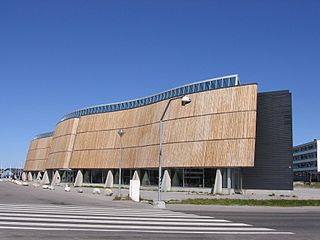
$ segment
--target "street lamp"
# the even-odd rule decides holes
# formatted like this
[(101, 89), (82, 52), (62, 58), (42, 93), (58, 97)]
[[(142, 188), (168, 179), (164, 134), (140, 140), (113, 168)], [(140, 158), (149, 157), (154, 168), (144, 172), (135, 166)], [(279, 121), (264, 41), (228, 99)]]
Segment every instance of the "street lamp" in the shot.
[(123, 129), (119, 129), (118, 132), (119, 137), (120, 135), (120, 153), (119, 168), (119, 176), (118, 191), (118, 196), (121, 197), (121, 170), (122, 154), (122, 138), (125, 132)]
[(158, 197), (157, 206), (160, 207), (164, 207), (164, 203), (165, 202), (161, 201), (161, 192), (162, 174), (163, 154), (163, 120), (166, 113), (171, 102), (172, 101), (177, 99), (181, 99), (181, 103), (183, 107), (184, 106), (190, 103), (191, 103), (191, 99), (187, 96), (180, 96), (178, 97), (172, 98), (168, 101), (166, 106), (162, 114), (159, 122), (160, 127), (159, 132), (160, 140), (159, 149), (160, 147), (159, 154), (159, 167), (158, 190)]

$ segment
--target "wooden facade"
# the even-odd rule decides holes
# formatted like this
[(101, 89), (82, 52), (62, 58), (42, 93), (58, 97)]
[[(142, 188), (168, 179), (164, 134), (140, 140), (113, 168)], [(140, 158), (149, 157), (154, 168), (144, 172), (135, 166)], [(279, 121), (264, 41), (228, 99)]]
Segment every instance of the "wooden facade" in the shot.
[(32, 140), (32, 141), (30, 145), (24, 167), (25, 171), (44, 171), (46, 168), (46, 164), (50, 150), (52, 139), (52, 137), (45, 137), (47, 138), (43, 138)]
[[(257, 85), (251, 84), (200, 92), (188, 95), (193, 102), (185, 106), (181, 106), (181, 102), (177, 99), (172, 101), (164, 118), (163, 141), (163, 156), (165, 168), (180, 167), (212, 168), (217, 167), (254, 167), (254, 160), (256, 131)], [(146, 106), (120, 111), (88, 115), (63, 121), (57, 124), (52, 140), (50, 151), (45, 165), (45, 169), (91, 169), (100, 168), (107, 169), (118, 168), (120, 155), (118, 129), (122, 128), (125, 132), (123, 139), (123, 157), (122, 168), (136, 169), (141, 168), (158, 168), (159, 154), (159, 120), (168, 100)]]
[(46, 169), (68, 169), (70, 160), (73, 149), (75, 138), (79, 121), (78, 117), (73, 119), (70, 119), (62, 122), (57, 125), (54, 134), (52, 138), (52, 143), (51, 150), (49, 154), (48, 159), (46, 163)]

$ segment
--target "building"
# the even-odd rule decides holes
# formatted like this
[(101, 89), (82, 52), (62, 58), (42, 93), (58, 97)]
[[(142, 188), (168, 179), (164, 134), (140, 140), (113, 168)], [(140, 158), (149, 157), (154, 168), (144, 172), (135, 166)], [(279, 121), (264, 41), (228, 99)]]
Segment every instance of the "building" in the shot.
[[(119, 176), (119, 165), (122, 169), (122, 183), (127, 184), (134, 174), (139, 177), (142, 185), (158, 185), (159, 152), (160, 136), (163, 142), (162, 163), (163, 181), (169, 182), (172, 187), (186, 187), (213, 188), (217, 176), (221, 176), (222, 188), (239, 192), (243, 189), (259, 189), (292, 190), (292, 121), (291, 92), (285, 91), (259, 93), (257, 84), (240, 84), (238, 75), (232, 75), (189, 84), (147, 97), (130, 101), (95, 106), (81, 109), (66, 115), (58, 122), (53, 132), (38, 135), (31, 142), (24, 169), (30, 180), (42, 175), (46, 182), (53, 181), (91, 183), (116, 183)], [(120, 138), (118, 134), (119, 129), (123, 129), (125, 134), (121, 137), (123, 158), (120, 164)], [(191, 99), (191, 103), (181, 106), (181, 99), (185, 95)], [(160, 134), (160, 125), (162, 125), (162, 134)]]
[(320, 165), (318, 155), (319, 157), (320, 146), (320, 140), (314, 139), (313, 141), (309, 142), (293, 147), (293, 164), (294, 180), (297, 181), (320, 181)]

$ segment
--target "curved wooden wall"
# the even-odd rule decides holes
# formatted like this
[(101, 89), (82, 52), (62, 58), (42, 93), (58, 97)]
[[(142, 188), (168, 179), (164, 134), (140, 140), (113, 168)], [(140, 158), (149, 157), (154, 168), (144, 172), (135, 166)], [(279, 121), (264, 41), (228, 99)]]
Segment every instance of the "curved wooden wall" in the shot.
[[(172, 101), (166, 115), (164, 123), (164, 167), (245, 167), (254, 166), (254, 160), (256, 129), (257, 85), (253, 84), (220, 89), (197, 93), (189, 95), (193, 102), (183, 107), (178, 99)], [(119, 137), (117, 132), (120, 127), (126, 131), (123, 140), (123, 168), (153, 168), (158, 167), (159, 151), (159, 120), (167, 101), (157, 103), (138, 108), (121, 111), (84, 116), (80, 118), (69, 167), (74, 169), (93, 168), (117, 168), (119, 163)]]
[[(207, 91), (188, 95), (193, 102), (185, 106), (181, 106), (180, 100), (172, 100), (164, 119), (163, 144), (164, 167), (247, 167), (254, 166), (254, 161), (256, 130), (257, 85), (252, 85), (244, 85)], [(25, 166), (25, 171), (42, 171), (46, 169), (70, 169), (118, 168), (120, 155), (118, 129), (122, 128), (126, 131), (123, 140), (123, 157), (122, 168), (157, 168), (159, 156), (159, 119), (168, 101), (163, 101), (157, 103), (137, 108), (120, 111), (90, 115), (69, 119), (58, 123), (53, 136), (32, 141)]]
[(50, 149), (52, 138), (53, 137), (48, 137), (46, 138), (42, 138), (33, 140), (30, 145), (27, 156), (24, 168), (25, 171), (44, 171), (45, 169), (45, 165), (48, 158), (48, 156)]
[(72, 152), (77, 129), (79, 120), (78, 118), (73, 118), (75, 119), (70, 119), (57, 124), (54, 134), (52, 138), (52, 144), (48, 159), (45, 165), (46, 169), (66, 169), (69, 167), (69, 163)]

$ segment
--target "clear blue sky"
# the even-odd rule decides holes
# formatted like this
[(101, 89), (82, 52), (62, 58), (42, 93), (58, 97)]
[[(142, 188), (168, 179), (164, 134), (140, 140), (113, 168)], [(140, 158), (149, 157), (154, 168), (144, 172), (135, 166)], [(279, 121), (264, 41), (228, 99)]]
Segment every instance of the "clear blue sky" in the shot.
[(25, 160), (29, 144), (34, 135), (53, 130), (56, 124), (62, 116), (78, 108), (104, 103), (108, 103), (141, 97), (184, 84), (209, 78), (238, 73), (242, 83), (258, 82), (260, 91), (288, 89), (293, 93), (294, 143), (297, 144), (320, 137), (319, 111), (320, 69), (320, 1), (316, 0), (222, 1), (207, 0), (134, 1), (130, 0), (110, 1), (97, 0), (83, 1), (26, 1), (4, 0), (0, 2), (0, 79), (1, 83), (0, 108), (0, 162), (6, 166), (16, 166)]

